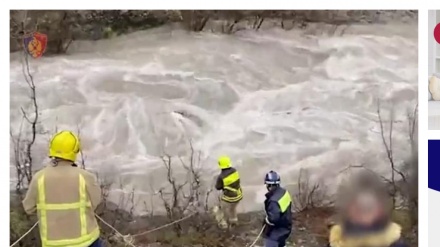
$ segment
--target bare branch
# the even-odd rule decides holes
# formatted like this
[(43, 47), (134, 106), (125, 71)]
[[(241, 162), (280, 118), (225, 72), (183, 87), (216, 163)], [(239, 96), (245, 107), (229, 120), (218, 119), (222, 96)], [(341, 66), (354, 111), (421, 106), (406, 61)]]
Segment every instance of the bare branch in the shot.
[(319, 207), (323, 207), (327, 206), (331, 203), (329, 199), (321, 188), (321, 185), (318, 183), (310, 184), (310, 174), (305, 170), (301, 168), (297, 179), (295, 191), (293, 194), (294, 199), (292, 200), (293, 210), (296, 212), (300, 212), (311, 209)]
[[(18, 133), (16, 137), (13, 136), (12, 131), (9, 131), (14, 144), (14, 154), (17, 177), (16, 190), (18, 191), (25, 187), (24, 183), (25, 179), (28, 185), (32, 179), (33, 163), (32, 151), (37, 135), (37, 126), (39, 118), (39, 108), (37, 102), (36, 89), (33, 76), (30, 70), (30, 66), (27, 52), (23, 46), (22, 69), (23, 76), (28, 86), (30, 93), (30, 98), (32, 107), (31, 114), (22, 107), (20, 108), (22, 115), (22, 119), (19, 128)], [(23, 131), (23, 126), (25, 120), (30, 126), (30, 131)], [(22, 140), (22, 136), (23, 132), (26, 134), (30, 132), (30, 137)], [(23, 31), (25, 26), (26, 16), (22, 23)]]
[[(81, 166), (79, 166), (83, 169), (87, 168), (86, 167), (85, 163), (86, 157), (83, 152), (83, 148), (82, 150), (81, 146), (79, 151), (81, 162)], [(77, 130), (78, 138), (81, 139), (81, 129), (79, 125), (77, 125)]]

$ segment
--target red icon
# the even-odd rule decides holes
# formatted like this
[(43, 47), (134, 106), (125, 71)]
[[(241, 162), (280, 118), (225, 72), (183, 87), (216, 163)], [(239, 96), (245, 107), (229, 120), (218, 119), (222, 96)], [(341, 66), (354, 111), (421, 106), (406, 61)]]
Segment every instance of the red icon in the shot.
[(23, 40), (26, 51), (34, 58), (40, 58), (43, 54), (45, 51), (47, 44), (47, 35), (38, 32), (34, 32), (25, 36)]
[(436, 42), (440, 44), (440, 23), (438, 23), (434, 29), (434, 37), (436, 41)]

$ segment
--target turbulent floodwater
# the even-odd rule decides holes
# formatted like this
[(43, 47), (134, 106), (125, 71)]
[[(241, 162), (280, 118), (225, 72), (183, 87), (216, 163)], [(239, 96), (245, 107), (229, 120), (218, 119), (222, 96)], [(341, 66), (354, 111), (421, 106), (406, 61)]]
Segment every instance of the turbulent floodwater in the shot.
[[(40, 136), (34, 149), (35, 162), (42, 165), (47, 151), (47, 141), (56, 128), (80, 129), (87, 166), (116, 181), (116, 185), (126, 192), (135, 187), (143, 201), (152, 187), (156, 190), (163, 184), (164, 174), (159, 156), (164, 153), (184, 156), (188, 154), (188, 139), (192, 140), (195, 149), (201, 152), (201, 163), (209, 180), (218, 172), (215, 158), (222, 154), (229, 154), (241, 173), (246, 198), (240, 210), (258, 209), (262, 205), (252, 203), (261, 200), (265, 189), (262, 183), (264, 173), (272, 169), (279, 171), (285, 184), (295, 182), (300, 167), (309, 168), (313, 177), (331, 185), (335, 183), (339, 171), (348, 165), (367, 162), (378, 169), (386, 170), (386, 161), (382, 146), (376, 112), (376, 98), (395, 103), (395, 157), (399, 160), (405, 159), (408, 152), (406, 113), (415, 106), (417, 94), (417, 24), (390, 26), (375, 25), (354, 27), (344, 35), (333, 37), (315, 32), (277, 30), (243, 31), (231, 36), (209, 33), (191, 34), (166, 27), (107, 40), (74, 43), (67, 55), (31, 60), (31, 69), (34, 74), (41, 114)], [(11, 105), (11, 129), (17, 131), (21, 116), (20, 108), (29, 106), (28, 89), (22, 75), (19, 54), (12, 54), (10, 67)], [(387, 110), (391, 104), (384, 104), (384, 118), (388, 118)], [(15, 175), (11, 169), (12, 182)]]

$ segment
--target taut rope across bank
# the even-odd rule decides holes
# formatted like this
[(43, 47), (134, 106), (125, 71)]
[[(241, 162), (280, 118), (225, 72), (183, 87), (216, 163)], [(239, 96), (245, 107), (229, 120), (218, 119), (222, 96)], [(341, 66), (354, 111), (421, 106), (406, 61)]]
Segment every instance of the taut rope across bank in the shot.
[(133, 240), (127, 238), (131, 235), (124, 235), (120, 233), (120, 232), (111, 225), (108, 223), (106, 221), (96, 214), (95, 215), (97, 219), (98, 219), (106, 225), (115, 232), (118, 236), (122, 238), (124, 242), (133, 247), (137, 247), (133, 244)]
[(17, 240), (9, 247), (11, 247), (15, 246), (17, 244), (26, 236), (38, 225), (38, 220), (32, 227)]
[[(159, 230), (170, 226), (188, 219), (197, 214), (197, 212), (194, 212), (182, 218), (177, 220), (147, 231), (132, 235), (128, 234), (129, 235), (124, 235), (121, 233), (110, 224), (96, 214), (95, 215), (97, 219), (98, 219), (104, 224), (114, 231), (118, 236), (122, 238), (125, 243), (132, 247), (136, 247), (133, 242), (134, 242), (133, 237), (135, 237), (148, 234)], [(10, 247), (14, 247), (16, 245), (33, 230), (37, 226), (39, 222), (37, 221), (31, 228), (16, 241), (11, 245), (10, 246)], [(263, 226), (254, 241), (249, 245), (246, 247), (254, 247), (257, 242), (261, 236), (265, 227), (266, 226)]]
[(180, 219), (164, 225), (147, 231), (132, 235), (134, 237), (135, 237), (151, 233), (158, 230), (162, 229), (175, 224), (183, 221), (195, 215), (198, 212), (193, 212), (193, 213), (186, 216)]
[[(100, 220), (100, 221), (111, 229), (129, 245), (133, 247), (137, 247), (133, 244), (133, 239), (130, 239), (130, 237), (134, 237), (143, 235), (151, 233), (156, 231), (170, 226), (188, 219), (197, 214), (197, 212), (194, 212), (182, 218), (177, 220), (147, 231), (133, 235), (127, 234), (129, 235), (124, 235), (121, 233), (110, 224), (96, 214), (95, 213), (96, 218)], [(38, 220), (31, 228), (16, 241), (9, 247), (12, 247), (16, 245), (25, 237), (38, 225)]]

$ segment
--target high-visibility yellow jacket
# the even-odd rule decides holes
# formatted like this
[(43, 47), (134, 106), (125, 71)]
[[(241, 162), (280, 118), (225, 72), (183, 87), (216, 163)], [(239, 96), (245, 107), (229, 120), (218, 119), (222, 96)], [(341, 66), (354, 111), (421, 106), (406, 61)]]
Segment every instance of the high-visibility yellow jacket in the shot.
[(22, 203), (27, 214), (33, 214), (37, 212), (39, 222), (40, 234), (43, 247), (88, 247), (99, 238), (100, 232), (94, 213), (95, 210), (101, 200), (101, 190), (96, 178), (92, 173), (74, 166), (72, 162), (64, 161), (58, 161), (57, 165), (50, 165), (44, 168), (35, 174), (31, 182), (25, 198)]
[(230, 167), (230, 168), (223, 169), (217, 179), (216, 185), (216, 189), (219, 190), (223, 190), (223, 195), (221, 198), (223, 201), (232, 203), (241, 201), (243, 197), (242, 191), (240, 183), (240, 177), (238, 171), (234, 168)]

